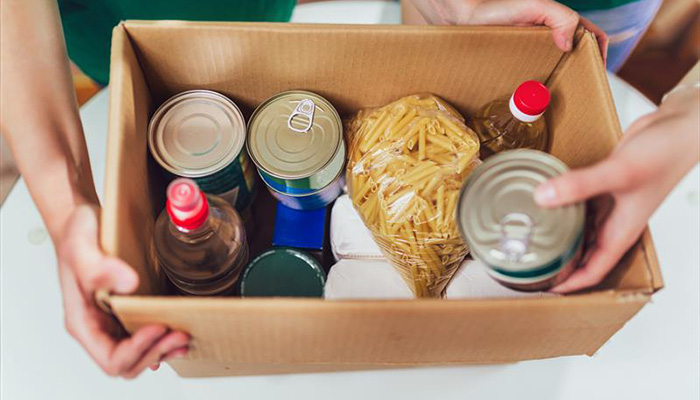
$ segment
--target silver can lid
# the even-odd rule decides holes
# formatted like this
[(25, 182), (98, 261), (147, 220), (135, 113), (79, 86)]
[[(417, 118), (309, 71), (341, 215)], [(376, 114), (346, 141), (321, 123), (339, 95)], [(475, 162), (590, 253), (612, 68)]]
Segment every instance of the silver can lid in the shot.
[(286, 179), (299, 179), (312, 176), (330, 163), (343, 144), (342, 122), (335, 108), (324, 98), (314, 93), (299, 90), (284, 92), (272, 97), (259, 106), (252, 115), (248, 127), (247, 148), (253, 162), (261, 169), (274, 177)]
[(462, 235), (476, 257), (488, 265), (505, 271), (520, 272), (537, 269), (555, 262), (579, 242), (584, 227), (585, 207), (583, 203), (550, 209), (541, 208), (534, 203), (534, 191), (539, 184), (568, 170), (567, 166), (560, 160), (544, 152), (533, 150), (515, 150), (500, 153), (491, 157), (473, 172), (461, 190), (457, 212), (458, 224)]
[(194, 178), (209, 175), (222, 169), (232, 162), (240, 153), (244, 145), (246, 134), (245, 122), (241, 112), (234, 102), (225, 96), (216, 92), (205, 90), (193, 90), (180, 93), (166, 100), (157, 110), (149, 122), (149, 146), (154, 159), (164, 168), (175, 175)]

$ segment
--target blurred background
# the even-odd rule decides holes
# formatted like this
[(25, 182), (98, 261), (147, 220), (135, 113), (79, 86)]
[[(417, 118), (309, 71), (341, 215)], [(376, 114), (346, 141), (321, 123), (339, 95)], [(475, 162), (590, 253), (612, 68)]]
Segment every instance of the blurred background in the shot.
[[(655, 103), (658, 104), (665, 93), (673, 87), (700, 58), (700, 0), (664, 0), (653, 22), (631, 56), (617, 74)], [(0, 206), (19, 177), (9, 150), (0, 139)], [(79, 105), (84, 104), (102, 88), (84, 74), (74, 65), (72, 69), (74, 85)], [(307, 3), (315, 0), (300, 0), (299, 4)]]

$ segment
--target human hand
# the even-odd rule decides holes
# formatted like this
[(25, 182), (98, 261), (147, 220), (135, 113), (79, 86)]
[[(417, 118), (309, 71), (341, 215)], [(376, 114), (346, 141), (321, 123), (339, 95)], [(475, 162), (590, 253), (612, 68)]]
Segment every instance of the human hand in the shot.
[(99, 366), (110, 376), (120, 376), (127, 379), (136, 378), (147, 366), (157, 370), (159, 362), (186, 354), (189, 337), (184, 332), (170, 331), (164, 325), (149, 325), (141, 328), (129, 337), (125, 337), (124, 333), (116, 320), (99, 309), (94, 300), (94, 294), (97, 289), (105, 289), (117, 294), (127, 294), (133, 292), (138, 287), (138, 276), (133, 269), (120, 259), (103, 254), (98, 244), (99, 207), (83, 205), (77, 207), (68, 220), (64, 234), (56, 245), (58, 256), (60, 282), (62, 287), (66, 329), (87, 351)]
[(535, 201), (542, 206), (552, 207), (579, 202), (603, 194), (610, 195), (614, 202), (610, 213), (598, 231), (594, 246), (584, 258), (585, 264), (574, 272), (566, 281), (552, 289), (553, 292), (564, 293), (585, 289), (600, 283), (643, 232), (648, 220), (659, 205), (678, 182), (700, 160), (700, 90), (687, 90), (673, 95), (656, 111), (637, 120), (627, 131), (621, 142), (609, 157), (594, 165), (569, 172), (540, 185), (535, 192)]
[(573, 46), (573, 37), (577, 27), (581, 25), (596, 35), (603, 61), (607, 59), (608, 38), (603, 30), (571, 9), (553, 0), (413, 0), (412, 4), (429, 24), (454, 25), (504, 25), (521, 26), (544, 25), (550, 27), (556, 45), (563, 51), (570, 51)]

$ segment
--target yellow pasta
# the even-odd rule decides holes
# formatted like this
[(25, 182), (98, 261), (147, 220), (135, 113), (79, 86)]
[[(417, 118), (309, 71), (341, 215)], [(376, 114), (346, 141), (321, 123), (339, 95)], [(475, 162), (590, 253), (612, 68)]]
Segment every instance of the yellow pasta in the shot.
[(456, 204), (458, 196), (458, 192), (457, 191), (453, 191), (449, 196), (446, 208), (445, 217), (444, 223), (446, 224), (450, 222), (448, 221), (455, 218), (455, 212)]
[(406, 174), (403, 178), (403, 182), (407, 184), (412, 184), (424, 180), (432, 175), (436, 173), (440, 170), (439, 166), (426, 163), (423, 163), (414, 167), (414, 170)]
[(411, 109), (395, 126), (390, 128), (391, 132), (390, 137), (391, 138), (399, 134), (413, 119), (417, 113), (415, 109)]
[(422, 160), (421, 161), (425, 159), (426, 137), (426, 131), (425, 129), (421, 129), (419, 133), (419, 160)]
[(362, 143), (362, 150), (366, 151), (372, 147), (378, 140), (383, 128), (385, 127), (385, 123), (388, 122), (389, 116), (388, 112), (384, 112), (377, 120), (367, 134), (368, 137), (366, 141)]
[(432, 135), (428, 135), (427, 138), (428, 142), (435, 144), (440, 147), (452, 153), (456, 153), (457, 150), (454, 144), (450, 143), (452, 142), (444, 136)]
[(438, 221), (437, 225), (439, 229), (443, 224), (444, 218), (444, 204), (445, 190), (444, 192), (445, 186), (440, 184), (437, 191), (437, 200), (436, 204)]
[(431, 95), (414, 95), (400, 99), (381, 108), (360, 111), (348, 124), (347, 136), (351, 141), (347, 171), (350, 190), (354, 205), (385, 255), (398, 270), (417, 297), (439, 297), (468, 250), (457, 231), (454, 214), (459, 190), (470, 171), (478, 164), (478, 139), (455, 110), (441, 99)]
[(453, 162), (454, 158), (450, 155), (442, 153), (437, 153), (439, 154), (431, 154), (429, 157), (430, 160), (440, 164), (449, 164), (449, 163)]

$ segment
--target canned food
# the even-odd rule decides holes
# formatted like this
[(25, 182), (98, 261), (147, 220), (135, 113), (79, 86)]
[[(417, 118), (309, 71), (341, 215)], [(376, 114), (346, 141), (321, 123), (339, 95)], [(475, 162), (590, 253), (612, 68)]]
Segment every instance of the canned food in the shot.
[(195, 180), (204, 192), (217, 195), (228, 201), (239, 211), (244, 211), (252, 202), (255, 192), (255, 175), (252, 165), (244, 148), (246, 126), (242, 113), (233, 101), (221, 94), (207, 90), (192, 90), (177, 94), (164, 102), (156, 111), (149, 123), (149, 147), (154, 159), (169, 173), (178, 177), (186, 177)]
[(287, 206), (296, 209), (314, 209), (324, 207), (342, 193), (342, 174), (346, 153), (340, 116), (330, 102), (317, 94), (305, 91), (287, 91), (274, 96), (263, 103), (255, 110), (248, 124), (247, 149), (262, 179), (274, 197)]
[(500, 283), (510, 288), (527, 291), (545, 290), (562, 282), (573, 272), (580, 258), (584, 235), (585, 207), (583, 203), (550, 209), (541, 208), (534, 203), (534, 190), (539, 184), (568, 170), (564, 163), (551, 155), (535, 150), (513, 150), (494, 155), (472, 173), (460, 193), (457, 215), (458, 226), (474, 257), (479, 259), (485, 264), (490, 275)]
[(248, 264), (244, 271), (240, 281), (240, 293), (242, 297), (277, 297), (281, 296), (290, 297), (322, 297), (326, 276), (321, 266), (312, 256), (305, 252), (289, 248), (273, 248), (262, 253)]

